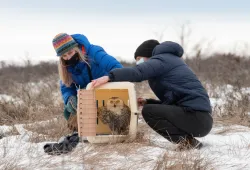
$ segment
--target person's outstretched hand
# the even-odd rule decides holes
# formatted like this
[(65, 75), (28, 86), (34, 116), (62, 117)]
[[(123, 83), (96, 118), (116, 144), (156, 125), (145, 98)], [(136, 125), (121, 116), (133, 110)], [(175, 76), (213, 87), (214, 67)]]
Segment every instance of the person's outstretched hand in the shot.
[(92, 88), (94, 88), (104, 84), (108, 82), (109, 81), (109, 77), (108, 76), (104, 76), (97, 79), (93, 80), (92, 81)]
[(146, 100), (142, 98), (137, 98), (137, 102), (139, 107), (142, 106), (144, 106), (146, 104)]

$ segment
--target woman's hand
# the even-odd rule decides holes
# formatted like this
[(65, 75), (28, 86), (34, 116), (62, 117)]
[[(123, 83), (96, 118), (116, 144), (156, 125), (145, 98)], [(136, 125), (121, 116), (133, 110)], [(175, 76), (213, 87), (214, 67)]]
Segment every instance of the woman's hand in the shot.
[(97, 79), (93, 80), (92, 81), (92, 88), (94, 88), (104, 84), (108, 82), (109, 81), (109, 77), (108, 76), (104, 76)]

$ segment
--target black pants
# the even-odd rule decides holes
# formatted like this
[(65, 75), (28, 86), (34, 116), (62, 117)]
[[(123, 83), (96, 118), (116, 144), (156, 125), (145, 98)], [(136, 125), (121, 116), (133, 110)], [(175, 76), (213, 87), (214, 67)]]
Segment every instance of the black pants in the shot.
[(203, 112), (190, 110), (188, 111), (180, 107), (172, 105), (156, 104), (145, 104), (142, 110), (142, 115), (146, 122), (151, 128), (171, 142), (178, 143), (182, 140), (188, 137), (204, 137), (209, 133), (212, 128), (213, 120), (211, 115), (207, 112)]

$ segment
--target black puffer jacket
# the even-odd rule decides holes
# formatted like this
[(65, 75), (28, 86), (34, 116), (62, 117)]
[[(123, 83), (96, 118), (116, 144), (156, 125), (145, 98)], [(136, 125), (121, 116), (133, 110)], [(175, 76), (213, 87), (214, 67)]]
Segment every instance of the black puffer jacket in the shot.
[(170, 41), (166, 41), (158, 45), (154, 48), (153, 53), (151, 58), (145, 62), (134, 67), (128, 68), (120, 68), (112, 70), (109, 74), (110, 81), (121, 81), (140, 82), (144, 80), (148, 80), (150, 86), (153, 91), (163, 104), (180, 106), (189, 109), (208, 112), (211, 113), (211, 107), (208, 95), (206, 91), (197, 77), (181, 58), (183, 54), (183, 48), (178, 44)]

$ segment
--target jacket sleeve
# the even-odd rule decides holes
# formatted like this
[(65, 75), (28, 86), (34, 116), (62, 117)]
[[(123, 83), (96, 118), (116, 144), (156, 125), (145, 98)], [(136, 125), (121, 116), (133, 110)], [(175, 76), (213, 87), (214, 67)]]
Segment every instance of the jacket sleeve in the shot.
[(100, 46), (91, 44), (88, 40), (87, 37), (81, 34), (73, 34), (72, 36), (75, 41), (79, 44), (84, 46), (86, 51), (86, 54), (91, 58), (98, 64), (107, 72), (108, 72), (115, 68), (122, 68), (122, 65), (112, 56), (106, 53), (104, 49), (101, 47)]
[(149, 104), (161, 104), (163, 103), (159, 100), (153, 99), (146, 99), (146, 103)]
[(91, 45), (89, 52), (89, 54), (88, 55), (93, 58), (95, 62), (101, 66), (105, 71), (109, 72), (114, 69), (117, 68), (122, 68), (123, 66), (112, 56), (106, 53), (104, 49), (102, 47), (95, 45)]
[(67, 87), (65, 84), (64, 85), (60, 79), (60, 88), (62, 95), (64, 103), (66, 106), (69, 97), (72, 96), (77, 96), (77, 91), (75, 85), (72, 83), (70, 87)]
[(110, 81), (112, 82), (122, 81), (139, 82), (160, 76), (161, 76), (164, 71), (165, 67), (163, 61), (159, 58), (155, 58), (152, 58), (145, 62), (138, 65), (134, 67), (126, 68), (120, 68), (112, 70), (109, 74)]

